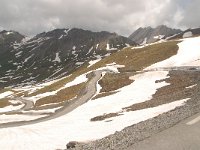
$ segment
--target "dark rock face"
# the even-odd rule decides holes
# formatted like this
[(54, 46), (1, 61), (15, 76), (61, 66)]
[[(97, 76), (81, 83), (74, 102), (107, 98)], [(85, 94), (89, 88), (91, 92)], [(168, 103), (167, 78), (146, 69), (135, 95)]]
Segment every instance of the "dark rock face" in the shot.
[(130, 39), (140, 44), (144, 43), (143, 44), (155, 42), (160, 39), (163, 38), (168, 37), (181, 32), (182, 31), (178, 29), (174, 29), (168, 28), (168, 27), (164, 25), (161, 25), (155, 28), (149, 27), (144, 28), (140, 28), (138, 29), (129, 36), (129, 40)]
[(30, 39), (25, 41), (23, 36), (16, 32), (1, 31), (0, 36), (0, 88), (6, 86), (13, 85), (21, 83), (39, 82), (43, 80), (63, 76), (69, 74), (79, 67), (91, 60), (104, 57), (111, 53), (115, 52), (129, 45), (136, 45), (136, 43), (129, 39), (125, 37), (118, 35), (114, 33), (104, 32), (93, 32), (85, 30), (79, 29), (57, 29), (52, 31), (39, 34), (34, 37)]
[(66, 146), (67, 149), (71, 149), (75, 148), (78, 143), (79, 142), (74, 141), (70, 141)]
[(190, 32), (191, 32), (192, 35), (190, 36), (199, 36), (200, 34), (200, 28), (196, 28), (194, 29), (188, 29), (180, 33), (168, 38), (170, 40), (182, 38), (184, 38), (184, 34)]

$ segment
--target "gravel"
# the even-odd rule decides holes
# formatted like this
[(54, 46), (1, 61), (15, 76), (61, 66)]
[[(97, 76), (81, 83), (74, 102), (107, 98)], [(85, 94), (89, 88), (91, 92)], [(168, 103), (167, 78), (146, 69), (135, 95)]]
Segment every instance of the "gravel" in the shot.
[(192, 96), (190, 100), (188, 100), (186, 104), (173, 110), (166, 113), (160, 115), (156, 117), (139, 123), (128, 127), (119, 132), (115, 132), (115, 133), (104, 138), (84, 144), (82, 143), (77, 144), (75, 150), (124, 150), (131, 146), (132, 149), (134, 150), (134, 145), (135, 145), (139, 142), (155, 134), (173, 126), (182, 120), (183, 120), (199, 112), (200, 112), (200, 93), (197, 92), (200, 91), (200, 85), (198, 82), (197, 85), (198, 91)]

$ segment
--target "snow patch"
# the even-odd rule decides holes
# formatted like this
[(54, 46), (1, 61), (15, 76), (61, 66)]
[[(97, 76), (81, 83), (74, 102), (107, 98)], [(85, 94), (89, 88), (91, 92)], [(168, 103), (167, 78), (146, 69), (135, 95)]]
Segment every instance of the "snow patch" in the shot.
[(92, 66), (98, 62), (102, 60), (100, 59), (95, 60), (89, 61), (89, 66), (86, 68), (88, 68)]
[(7, 92), (0, 93), (0, 99), (5, 98), (13, 94), (15, 92), (9, 91), (5, 91)]
[(187, 89), (192, 88), (198, 85), (196, 84), (186, 87)]
[(17, 114), (15, 115), (0, 115), (0, 119), (1, 117), (0, 122), (1, 123), (5, 123), (14, 122), (25, 121), (29, 121), (37, 119), (43, 117), (47, 116), (45, 115), (36, 115), (38, 116), (34, 115), (24, 115), (18, 114), (20, 115)]
[(88, 77), (87, 79), (86, 74), (82, 74), (84, 75), (81, 75), (77, 77), (72, 81), (64, 85), (66, 86), (63, 87), (67, 88), (72, 86), (77, 85), (81, 83), (86, 82), (88, 81)]
[(60, 64), (61, 60), (59, 56), (59, 52), (57, 52), (56, 55), (55, 60), (54, 58), (53, 62), (59, 62)]
[(189, 32), (185, 32), (183, 35), (183, 39), (184, 38), (192, 37), (193, 35), (193, 34), (191, 31), (187, 31)]

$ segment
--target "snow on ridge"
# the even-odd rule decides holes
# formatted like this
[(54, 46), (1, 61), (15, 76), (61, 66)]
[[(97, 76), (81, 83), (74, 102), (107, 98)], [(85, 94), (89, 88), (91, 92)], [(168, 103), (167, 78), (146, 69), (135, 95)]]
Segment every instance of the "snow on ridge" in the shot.
[(12, 122), (25, 121), (29, 121), (37, 119), (43, 117), (47, 116), (45, 115), (28, 115), (20, 114), (16, 114), (14, 115), (1, 115), (0, 118), (1, 118), (0, 123), (7, 123)]

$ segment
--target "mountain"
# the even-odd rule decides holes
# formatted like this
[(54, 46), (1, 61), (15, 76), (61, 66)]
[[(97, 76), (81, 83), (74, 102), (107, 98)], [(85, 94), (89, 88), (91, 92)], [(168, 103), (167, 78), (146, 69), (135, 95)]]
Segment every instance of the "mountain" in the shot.
[(149, 27), (141, 28), (141, 27), (134, 32), (129, 36), (129, 40), (130, 39), (138, 43), (143, 45), (143, 44), (155, 42), (160, 39), (164, 38), (165, 37), (171, 36), (173, 35), (181, 32), (181, 30), (177, 29), (172, 29), (164, 25), (160, 25), (155, 28)]
[(192, 29), (188, 29), (184, 31), (179, 33), (167, 38), (169, 40), (177, 39), (181, 38), (185, 38), (195, 36), (199, 36), (200, 34), (200, 28), (194, 28)]
[[(187, 118), (195, 114), (192, 118), (196, 118), (197, 113), (200, 111), (200, 46), (200, 37), (193, 37), (180, 40), (175, 40), (159, 42), (141, 47), (128, 47), (102, 59), (91, 67), (87, 65), (78, 68), (73, 73), (58, 80), (27, 86), (6, 88), (0, 91), (0, 129), (1, 140), (0, 149), (13, 149), (13, 147), (21, 149), (34, 149), (38, 150), (42, 149), (62, 149), (74, 147), (79, 150), (92, 149), (100, 149), (104, 150), (117, 149), (134, 149), (138, 142), (148, 139), (166, 129), (170, 129), (182, 120), (189, 125), (192, 119)], [(26, 48), (23, 53), (19, 54), (22, 58), (26, 50), (35, 55), (40, 52), (44, 51), (45, 47), (41, 47), (36, 54), (30, 43), (38, 45), (48, 42), (49, 38), (56, 35), (52, 32), (48, 33), (43, 33), (32, 39), (21, 44), (18, 49), (24, 45)], [(53, 59), (55, 62), (54, 70), (59, 69), (59, 64), (64, 62), (64, 53), (57, 55), (55, 54), (59, 51), (53, 52), (56, 47), (52, 47)], [(48, 74), (48, 68), (42, 72), (38, 72), (38, 74)], [(70, 30), (62, 30), (68, 33), (65, 38), (70, 34)], [(107, 44), (104, 41), (104, 49), (108, 48)], [(39, 56), (44, 55), (41, 52), (36, 60), (40, 61)], [(33, 55), (24, 65), (33, 59)], [(27, 69), (24, 69), (24, 77), (26, 74)], [(46, 38), (40, 41), (38, 37)], [(60, 37), (57, 30), (58, 37), (54, 41)], [(16, 137), (11, 140), (10, 137)], [(49, 55), (45, 54), (44, 58)], [(65, 62), (64, 65), (69, 65)], [(84, 55), (82, 58), (88, 56)], [(37, 69), (32, 71), (36, 72)]]
[(34, 37), (29, 39), (22, 35), (17, 32), (11, 31), (2, 31), (0, 34), (0, 76), (0, 87), (18, 84), (19, 83), (24, 83), (37, 81), (38, 82), (47, 79), (53, 78), (64, 75), (69, 74), (76, 69), (91, 60), (107, 56), (116, 51), (125, 47), (129, 45), (136, 45), (136, 43), (125, 37), (115, 34), (117, 33), (101, 32), (95, 32), (79, 29), (73, 28), (75, 29), (56, 29), (52, 31), (46, 32), (39, 34)]

